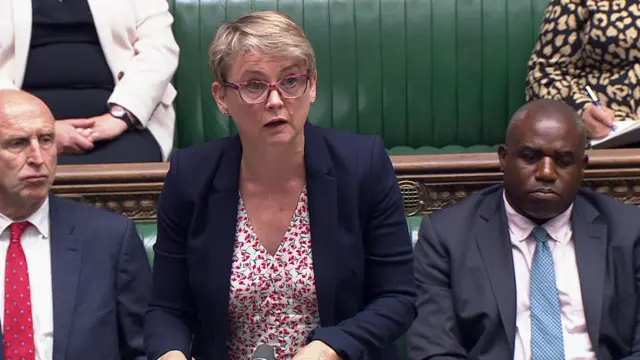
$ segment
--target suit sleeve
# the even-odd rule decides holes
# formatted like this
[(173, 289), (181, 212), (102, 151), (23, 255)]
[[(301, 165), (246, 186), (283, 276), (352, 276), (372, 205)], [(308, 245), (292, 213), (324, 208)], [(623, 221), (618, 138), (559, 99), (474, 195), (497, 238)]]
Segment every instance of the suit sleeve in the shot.
[[(587, 83), (581, 70), (582, 55), (583, 49), (582, 33), (588, 12), (583, 0), (553, 0), (548, 6), (544, 18), (539, 37), (528, 64), (528, 71), (526, 91), (527, 102), (538, 98), (564, 101), (581, 114), (585, 106), (591, 102), (584, 89)], [(563, 42), (558, 39), (565, 39)]]
[(368, 214), (368, 221), (364, 230), (365, 268), (364, 290), (365, 308), (355, 316), (332, 327), (318, 328), (311, 339), (322, 341), (331, 347), (345, 360), (362, 360), (373, 356), (378, 349), (389, 345), (405, 333), (416, 315), (415, 302), (415, 284), (413, 276), (413, 251), (404, 212), (403, 200), (391, 162), (380, 139), (376, 137), (374, 142), (370, 168), (373, 172), (366, 175), (369, 188), (364, 193), (372, 197), (371, 201), (372, 207), (365, 210)]
[(173, 18), (169, 11), (167, 0), (132, 0), (136, 17), (136, 31), (133, 46), (135, 55), (123, 71), (123, 77), (116, 85), (112, 94), (108, 100), (108, 104), (118, 104), (134, 114), (142, 126), (146, 126), (154, 110), (161, 101), (166, 106), (171, 106), (176, 93), (170, 82), (178, 66), (179, 50), (172, 31)]
[(425, 216), (421, 225), (415, 251), (415, 275), (418, 291), (417, 305), (418, 309), (418, 315), (407, 336), (409, 360), (434, 360), (467, 359), (467, 354), (461, 344), (460, 332), (457, 326), (455, 311), (452, 298), (452, 291), (450, 283), (450, 267), (448, 250), (437, 237), (432, 224), (431, 217)]
[[(628, 356), (623, 358), (622, 360), (640, 360), (640, 300), (637, 300), (635, 306), (636, 306), (635, 311), (636, 317), (633, 341), (631, 345), (631, 354)], [(636, 287), (636, 292), (640, 291), (640, 235), (637, 235), (634, 246), (634, 268), (635, 276)]]
[(120, 252), (117, 277), (117, 309), (121, 349), (122, 359), (131, 359), (141, 360), (146, 359), (144, 352), (143, 339), (143, 329), (144, 315), (148, 302), (151, 284), (151, 271), (144, 247), (133, 222), (127, 218), (127, 224)]
[(192, 211), (192, 205), (185, 200), (178, 177), (179, 161), (179, 152), (172, 157), (170, 166), (160, 198), (157, 212), (158, 222), (158, 232), (154, 250), (153, 281), (151, 297), (145, 320), (145, 345), (148, 359), (156, 359), (167, 352), (173, 350), (179, 350), (189, 359), (192, 336), (197, 318), (197, 313), (189, 286), (186, 247), (186, 239)]

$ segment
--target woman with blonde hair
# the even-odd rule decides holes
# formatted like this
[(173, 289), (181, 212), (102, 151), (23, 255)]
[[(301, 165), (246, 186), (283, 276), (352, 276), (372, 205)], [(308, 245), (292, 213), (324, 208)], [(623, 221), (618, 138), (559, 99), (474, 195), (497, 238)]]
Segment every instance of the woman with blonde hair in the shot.
[(315, 127), (306, 120), (316, 96), (317, 73), (314, 52), (302, 29), (286, 15), (268, 11), (251, 13), (219, 28), (210, 50), (210, 62), (215, 81), (211, 89), (221, 113), (232, 116), (240, 135), (179, 151), (173, 155), (158, 207), (158, 235), (155, 250), (153, 294), (145, 321), (145, 341), (148, 358), (161, 360), (208, 359), (247, 360), (261, 344), (274, 348), (277, 359), (312, 360), (397, 360), (401, 358), (394, 341), (406, 332), (416, 315), (412, 252), (400, 191), (391, 163), (380, 138)]

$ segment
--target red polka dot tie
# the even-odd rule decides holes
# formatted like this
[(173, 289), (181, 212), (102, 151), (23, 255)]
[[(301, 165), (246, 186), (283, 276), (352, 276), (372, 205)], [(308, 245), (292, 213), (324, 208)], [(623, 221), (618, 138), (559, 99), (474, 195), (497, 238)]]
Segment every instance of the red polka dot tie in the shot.
[(6, 360), (35, 360), (35, 350), (31, 303), (30, 286), (27, 262), (21, 243), (21, 237), (24, 232), (31, 224), (27, 222), (10, 224), (11, 237), (6, 257), (5, 282), (4, 323), (4, 352)]

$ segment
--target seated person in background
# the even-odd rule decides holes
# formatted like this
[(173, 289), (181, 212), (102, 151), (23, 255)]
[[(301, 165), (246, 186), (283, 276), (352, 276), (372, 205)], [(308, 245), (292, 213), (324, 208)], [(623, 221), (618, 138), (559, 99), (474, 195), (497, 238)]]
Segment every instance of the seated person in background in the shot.
[(316, 96), (317, 72), (314, 52), (302, 28), (286, 15), (268, 11), (251, 13), (219, 28), (210, 50), (210, 62), (215, 81), (211, 89), (221, 112), (232, 116), (240, 134), (174, 153), (158, 207), (158, 236), (155, 248), (152, 297), (145, 320), (145, 345), (149, 359), (182, 360), (186, 358), (247, 360), (260, 343), (274, 347), (279, 360), (399, 360), (401, 355), (394, 342), (407, 331), (416, 314), (412, 247), (405, 219), (402, 198), (392, 164), (379, 137), (316, 127), (306, 120)]
[(0, 273), (3, 277), (0, 287), (0, 319), (3, 327), (0, 339), (4, 346), (0, 360), (71, 360), (100, 359), (145, 360), (143, 349), (143, 317), (147, 304), (151, 283), (150, 268), (144, 248), (132, 221), (120, 215), (49, 194), (56, 169), (55, 120), (45, 104), (33, 95), (16, 90), (0, 90), (0, 199)]
[(550, 100), (538, 100), (527, 104), (517, 111), (507, 129), (506, 144), (499, 148), (499, 160), (504, 173), (502, 185), (493, 186), (459, 203), (424, 218), (415, 251), (415, 271), (418, 288), (418, 316), (408, 334), (409, 360), (439, 359), (510, 360), (606, 360), (637, 359), (640, 354), (639, 284), (640, 274), (640, 209), (609, 197), (580, 187), (588, 157), (584, 152), (586, 135), (580, 117), (566, 103)]
[[(640, 48), (640, 2), (633, 0), (602, 1), (598, 0), (552, 0), (547, 9), (537, 43), (529, 61), (526, 94), (527, 101), (542, 98), (566, 101), (582, 116), (590, 138), (597, 139), (606, 137), (610, 132), (613, 121), (640, 120)], [(600, 101), (602, 106), (596, 106), (585, 89), (589, 85)]]
[(123, 0), (115, 2), (106, 0), (67, 0), (63, 1), (31, 0), (12, 1), (0, 0), (0, 22), (3, 26), (0, 36), (0, 89), (22, 89), (35, 95), (46, 103), (55, 117), (59, 158), (58, 164), (115, 163), (130, 162), (153, 162), (166, 160), (172, 148), (174, 133), (175, 113), (172, 105), (176, 92), (170, 82), (177, 67), (179, 49), (174, 39), (171, 26), (173, 20), (166, 0)]

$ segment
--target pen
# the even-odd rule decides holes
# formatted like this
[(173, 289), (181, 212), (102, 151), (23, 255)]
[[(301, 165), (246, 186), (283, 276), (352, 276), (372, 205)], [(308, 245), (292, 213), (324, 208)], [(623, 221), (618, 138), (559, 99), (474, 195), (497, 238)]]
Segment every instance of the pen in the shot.
[[(595, 105), (595, 106), (600, 107), (601, 107), (601, 104), (598, 98), (595, 93), (591, 88), (591, 87), (587, 85), (585, 88), (589, 96)], [(612, 124), (610, 127), (612, 131), (615, 131), (616, 129), (615, 125)]]

